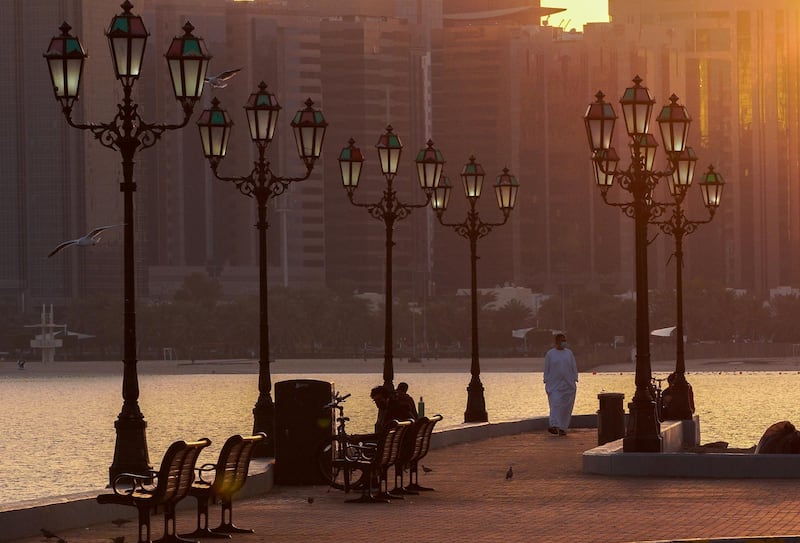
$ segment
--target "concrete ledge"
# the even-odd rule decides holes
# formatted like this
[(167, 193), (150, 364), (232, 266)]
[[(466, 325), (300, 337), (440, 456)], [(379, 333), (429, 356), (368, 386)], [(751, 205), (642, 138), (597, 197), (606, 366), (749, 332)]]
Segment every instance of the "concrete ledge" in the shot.
[(617, 440), (587, 451), (583, 455), (583, 472), (601, 475), (706, 478), (800, 478), (800, 454), (781, 454), (759, 455), (743, 453), (702, 453), (680, 452), (683, 445), (699, 445), (699, 419), (695, 416), (693, 421), (671, 421), (662, 424), (663, 453), (623, 453), (623, 439)]
[[(508, 421), (464, 424), (437, 429), (432, 436), (431, 447), (433, 449), (490, 438), (506, 436), (535, 431), (545, 431), (548, 426), (548, 417), (536, 417), (538, 418)], [(574, 415), (571, 420), (570, 428), (597, 428), (597, 415)]]

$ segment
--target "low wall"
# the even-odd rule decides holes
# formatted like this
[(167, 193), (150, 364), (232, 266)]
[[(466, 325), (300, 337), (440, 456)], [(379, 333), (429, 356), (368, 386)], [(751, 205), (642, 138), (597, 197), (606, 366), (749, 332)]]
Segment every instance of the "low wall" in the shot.
[(705, 452), (680, 452), (684, 446), (697, 446), (700, 442), (700, 426), (699, 419), (696, 415), (693, 420), (664, 422), (661, 426), (663, 453), (639, 453), (623, 452), (623, 439), (617, 440), (584, 452), (583, 457), (583, 473), (620, 476), (682, 477), (693, 478), (800, 478), (800, 454), (777, 454), (757, 455), (749, 453)]

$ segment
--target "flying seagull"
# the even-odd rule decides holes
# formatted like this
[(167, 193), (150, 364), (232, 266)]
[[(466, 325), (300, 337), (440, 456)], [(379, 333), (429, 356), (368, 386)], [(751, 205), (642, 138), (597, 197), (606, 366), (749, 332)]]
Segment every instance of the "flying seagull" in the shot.
[(209, 76), (205, 78), (205, 82), (209, 84), (213, 88), (224, 88), (228, 85), (227, 81), (236, 75), (242, 68), (237, 68), (239, 69), (230, 70), (222, 72), (215, 76)]
[(95, 228), (82, 237), (76, 239), (65, 241), (56, 246), (48, 255), (48, 258), (51, 257), (62, 249), (71, 245), (75, 245), (84, 247), (87, 246), (96, 245), (101, 240), (100, 235), (104, 230), (121, 226), (124, 224), (118, 224), (116, 225), (112, 225)]

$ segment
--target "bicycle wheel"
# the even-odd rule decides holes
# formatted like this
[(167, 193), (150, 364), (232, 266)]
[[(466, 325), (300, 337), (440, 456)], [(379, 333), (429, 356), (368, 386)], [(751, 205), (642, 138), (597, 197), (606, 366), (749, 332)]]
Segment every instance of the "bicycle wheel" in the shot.
[[(339, 467), (333, 465), (334, 451), (334, 442), (322, 444), (317, 454), (317, 465), (323, 477), (331, 487), (341, 490), (345, 490), (345, 468)], [(350, 489), (360, 489), (363, 482), (366, 479), (364, 470), (358, 467), (350, 468)]]

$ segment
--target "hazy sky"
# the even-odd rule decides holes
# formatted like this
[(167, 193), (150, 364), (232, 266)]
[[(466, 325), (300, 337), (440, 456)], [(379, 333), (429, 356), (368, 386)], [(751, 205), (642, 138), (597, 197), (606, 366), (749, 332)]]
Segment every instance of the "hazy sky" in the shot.
[(608, 4), (607, 0), (542, 0), (540, 4), (544, 7), (555, 7), (566, 8), (565, 12), (559, 13), (550, 17), (549, 24), (552, 26), (561, 26), (562, 21), (565, 23), (570, 22), (566, 26), (567, 29), (575, 28), (581, 32), (583, 24), (589, 22), (608, 21)]

